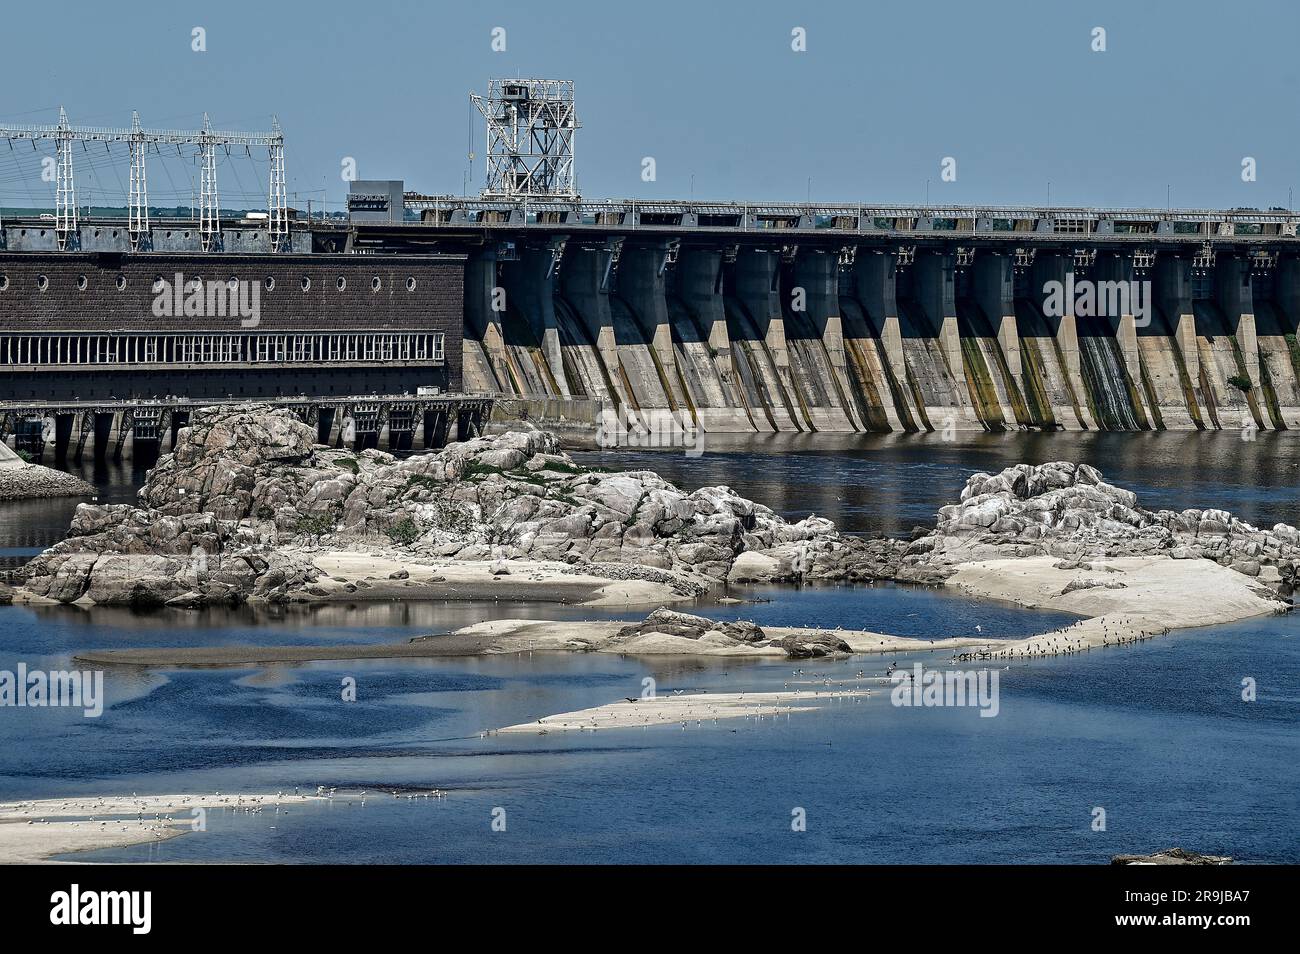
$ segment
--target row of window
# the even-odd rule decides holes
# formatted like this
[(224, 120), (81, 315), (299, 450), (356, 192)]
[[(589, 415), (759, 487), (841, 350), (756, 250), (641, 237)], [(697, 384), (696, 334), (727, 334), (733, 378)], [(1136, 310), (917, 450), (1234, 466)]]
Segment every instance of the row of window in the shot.
[(0, 337), (0, 365), (53, 366), (169, 364), (233, 364), (423, 361), (442, 362), (445, 358), (445, 333), (307, 333), (303, 334), (224, 334), (50, 335), (11, 335)]
[[(34, 282), (39, 291), (46, 291), (49, 286), (49, 277), (40, 273)], [(161, 292), (166, 286), (167, 279), (160, 275), (155, 278), (153, 289), (154, 294)], [(115, 280), (116, 289), (123, 292), (128, 286), (128, 278), (120, 273)], [(83, 274), (77, 277), (76, 288), (80, 291), (86, 291), (89, 284), (87, 276)], [(383, 289), (382, 279), (378, 276), (373, 276), (370, 282), (371, 290), (377, 292)], [(12, 283), (7, 275), (0, 274), (0, 292), (7, 291)], [(273, 291), (276, 286), (276, 279), (272, 276), (267, 276), (263, 283), (266, 291)], [(302, 276), (299, 283), (304, 292), (312, 288), (312, 279), (308, 276)], [(346, 290), (348, 280), (340, 274), (335, 281), (336, 288), (340, 291)], [(417, 288), (417, 280), (413, 277), (407, 277), (405, 281), (406, 290), (411, 293)], [(204, 283), (202, 276), (186, 279), (187, 287), (193, 282)], [(237, 287), (240, 280), (232, 276), (227, 282), (232, 288)]]

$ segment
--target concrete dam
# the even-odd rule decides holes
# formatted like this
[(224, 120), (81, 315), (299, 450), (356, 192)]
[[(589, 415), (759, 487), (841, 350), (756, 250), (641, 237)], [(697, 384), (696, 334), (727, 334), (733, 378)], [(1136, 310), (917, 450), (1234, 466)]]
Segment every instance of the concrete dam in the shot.
[[(1294, 237), (1198, 238), (1184, 234), (1123, 236), (1042, 234), (872, 235), (835, 240), (820, 230), (759, 235), (646, 237), (641, 230), (590, 237), (536, 224), (512, 232), (494, 227), (482, 249), (465, 248), (465, 388), (523, 396), (594, 398), (630, 419), (665, 411), (705, 432), (909, 432), (951, 429), (1288, 429), (1300, 426), (1300, 277), (1296, 259), (1270, 246), (1294, 247)], [(1074, 289), (1094, 287), (1116, 299), (1115, 289), (1133, 290), (1119, 312), (1077, 305)], [(1049, 306), (1053, 282), (1062, 289), (1063, 308)]]
[[(574, 95), (571, 80), (492, 80), (487, 97), (470, 95), (488, 125), (487, 186), (477, 198), (409, 193), (400, 180), (351, 180), (345, 216), (292, 209), (287, 200), (282, 131), (182, 130), (72, 126), (62, 111), (57, 125), (0, 127), (0, 138), (52, 146), (57, 172), (52, 213), (34, 209), (0, 220), (0, 435), (50, 430), (41, 422), (98, 402), (127, 422), (121, 400), (150, 402), (175, 417), (211, 401), (295, 398), (308, 417), (316, 399), (343, 400), (342, 415), (406, 446), (418, 419), (435, 446), (454, 430), (472, 432), (484, 410), (592, 425), (613, 414), (623, 427), (651, 430), (665, 421), (700, 432), (776, 433), (1053, 430), (1288, 429), (1300, 428), (1300, 214), (1284, 209), (1185, 210), (792, 204), (583, 199), (573, 179)], [(77, 145), (128, 149), (130, 190), (124, 218), (80, 212), (73, 169)], [(233, 147), (267, 149), (267, 211), (220, 212), (216, 155)], [(145, 171), (187, 148), (203, 172), (193, 216), (149, 205)], [(469, 402), (431, 411), (412, 399), (449, 394)], [(234, 316), (221, 303), (234, 293), (257, 308)]]

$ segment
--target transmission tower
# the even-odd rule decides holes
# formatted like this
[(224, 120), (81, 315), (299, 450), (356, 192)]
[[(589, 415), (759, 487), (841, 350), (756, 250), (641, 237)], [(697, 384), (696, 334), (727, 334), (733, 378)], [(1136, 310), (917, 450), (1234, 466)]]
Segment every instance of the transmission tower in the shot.
[(289, 237), (289, 229), (287, 213), (284, 153), (284, 142), (278, 118), (273, 117), (272, 134), (269, 143), (268, 231), (272, 252), (278, 252)]
[(142, 245), (148, 245), (149, 237), (149, 216), (147, 194), (146, 159), (147, 141), (141, 126), (138, 112), (133, 112), (132, 126), (129, 140), (130, 156), (130, 177), (128, 211), (128, 230), (132, 251), (140, 251)]
[(76, 200), (72, 161), (72, 146), (75, 136), (68, 123), (65, 108), (60, 107), (59, 121), (54, 137), (56, 144), (56, 234), (59, 250), (67, 250), (70, 242), (75, 246), (77, 239), (78, 212)]
[(271, 249), (278, 251), (288, 249), (289, 222), (287, 205), (283, 134), (277, 120), (271, 133), (251, 133), (213, 130), (206, 113), (202, 130), (162, 130), (141, 128), (138, 114), (133, 114), (131, 128), (70, 126), (65, 111), (61, 107), (58, 125), (0, 125), (0, 140), (17, 141), (54, 141), (56, 149), (54, 164), (56, 237), (60, 250), (78, 247), (78, 212), (73, 166), (73, 142), (126, 143), (130, 154), (130, 183), (128, 193), (128, 231), (133, 251), (149, 251), (150, 227), (146, 164), (147, 151), (152, 148), (157, 156), (159, 145), (188, 146), (197, 146), (200, 169), (200, 234), (204, 251), (221, 250), (220, 204), (216, 173), (216, 148), (223, 147), (228, 155), (231, 145), (264, 146), (269, 150), (270, 170), (267, 222)]
[(489, 80), (487, 98), (471, 92), (471, 99), (487, 122), (486, 182), (483, 197), (510, 199), (541, 198), (577, 200), (578, 196), (574, 174), (574, 137), (579, 124), (575, 114), (573, 81), (538, 79)]
[(203, 129), (199, 138), (200, 184), (200, 238), (202, 249), (206, 252), (220, 245), (220, 215), (216, 176), (216, 162), (215, 147), (218, 141), (212, 134), (209, 118), (205, 111), (203, 118)]

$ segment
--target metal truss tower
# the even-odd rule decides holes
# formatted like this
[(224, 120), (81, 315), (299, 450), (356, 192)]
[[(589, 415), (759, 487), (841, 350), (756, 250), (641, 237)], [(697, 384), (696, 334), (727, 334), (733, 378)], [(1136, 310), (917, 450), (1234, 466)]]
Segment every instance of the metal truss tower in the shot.
[(200, 194), (199, 211), (201, 248), (206, 252), (220, 247), (220, 212), (216, 176), (216, 159), (215, 148), (218, 142), (212, 133), (208, 115), (205, 111), (203, 118), (203, 128), (198, 140), (200, 169)]
[(574, 137), (579, 124), (575, 114), (573, 81), (538, 79), (492, 79), (487, 98), (471, 92), (471, 99), (487, 122), (486, 185), (482, 195), (488, 198), (515, 199), (539, 198), (577, 200), (574, 168)]
[(75, 135), (68, 124), (66, 111), (60, 106), (59, 122), (54, 135), (56, 146), (56, 204), (55, 211), (57, 244), (61, 251), (76, 246), (78, 216), (72, 160), (72, 145), (75, 139)]
[(289, 238), (284, 157), (284, 142), (278, 118), (273, 117), (272, 132), (269, 145), (268, 231), (272, 251), (277, 253)]
[(149, 245), (149, 215), (147, 195), (146, 158), (147, 141), (141, 128), (138, 112), (133, 112), (132, 128), (129, 141), (130, 153), (130, 177), (128, 211), (128, 229), (132, 251), (139, 251)]
[(23, 141), (52, 140), (55, 144), (55, 232), (60, 251), (78, 247), (78, 213), (73, 166), (73, 143), (78, 142), (127, 143), (130, 156), (130, 183), (128, 193), (128, 231), (132, 252), (149, 250), (150, 236), (146, 159), (149, 148), (157, 149), (159, 145), (197, 146), (200, 169), (199, 211), (201, 244), (204, 251), (221, 250), (220, 205), (216, 171), (216, 150), (234, 145), (267, 147), (269, 155), (269, 173), (267, 226), (270, 248), (277, 252), (290, 247), (283, 132), (277, 120), (270, 133), (249, 133), (213, 130), (205, 112), (202, 130), (154, 130), (142, 128), (136, 112), (130, 128), (69, 126), (65, 110), (61, 108), (58, 125), (0, 125), (0, 140)]

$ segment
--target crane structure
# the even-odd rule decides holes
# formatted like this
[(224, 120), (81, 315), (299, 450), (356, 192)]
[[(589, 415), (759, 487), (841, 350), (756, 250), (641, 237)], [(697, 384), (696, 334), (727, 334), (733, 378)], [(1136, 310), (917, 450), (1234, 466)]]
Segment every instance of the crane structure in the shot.
[(521, 199), (578, 200), (574, 164), (574, 138), (579, 125), (575, 110), (573, 81), (548, 79), (491, 79), (486, 97), (471, 92), (470, 99), (485, 118), (487, 126), (486, 185), (482, 195), (486, 198), (515, 200)]
[(149, 215), (146, 158), (151, 146), (156, 151), (160, 145), (196, 147), (200, 171), (199, 209), (200, 239), (204, 252), (221, 249), (220, 202), (216, 173), (218, 148), (229, 154), (231, 146), (262, 147), (268, 149), (269, 167), (267, 226), (271, 250), (289, 249), (289, 234), (283, 134), (278, 121), (273, 118), (272, 131), (254, 133), (213, 130), (206, 112), (200, 130), (158, 130), (142, 128), (138, 113), (134, 113), (130, 128), (70, 126), (66, 112), (61, 106), (57, 125), (0, 125), (0, 138), (15, 141), (53, 141), (55, 145), (54, 169), (56, 238), (60, 251), (77, 247), (78, 210), (73, 159), (74, 142), (126, 143), (130, 158), (130, 182), (128, 196), (128, 228), (132, 252), (149, 250)]

